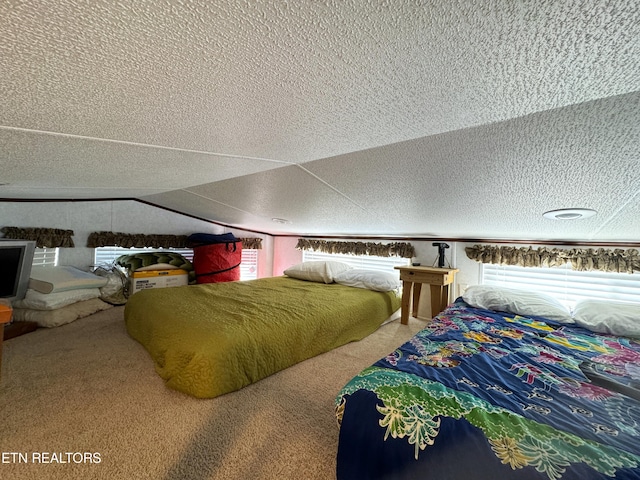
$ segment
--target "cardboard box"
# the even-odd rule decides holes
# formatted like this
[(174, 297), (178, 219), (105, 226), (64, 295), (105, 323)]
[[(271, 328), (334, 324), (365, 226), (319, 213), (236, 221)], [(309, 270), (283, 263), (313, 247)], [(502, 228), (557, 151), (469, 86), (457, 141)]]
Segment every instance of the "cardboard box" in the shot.
[(130, 294), (133, 294), (141, 290), (153, 288), (161, 288), (188, 285), (188, 272), (181, 269), (175, 269), (171, 270), (163, 270), (151, 271), (133, 272), (132, 276), (130, 279)]

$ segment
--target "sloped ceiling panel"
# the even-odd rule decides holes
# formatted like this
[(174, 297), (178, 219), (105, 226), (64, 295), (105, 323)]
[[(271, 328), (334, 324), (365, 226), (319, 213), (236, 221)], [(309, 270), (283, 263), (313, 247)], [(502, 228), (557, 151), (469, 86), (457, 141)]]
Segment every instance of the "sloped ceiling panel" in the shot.
[[(381, 232), (391, 232), (394, 228), (393, 217), (385, 211), (376, 211), (362, 206), (297, 165), (280, 169), (190, 188), (178, 194), (174, 192), (174, 201), (179, 201), (181, 210), (187, 209), (193, 211), (190, 206), (194, 204), (199, 205), (197, 216), (208, 218), (233, 218), (235, 226), (257, 229), (261, 231), (277, 231), (282, 233), (303, 231), (308, 234), (322, 234), (333, 235), (344, 234), (344, 226), (364, 234), (377, 234)], [(164, 203), (165, 194), (143, 198), (153, 203)], [(292, 223), (280, 223), (276, 220), (284, 220)], [(332, 231), (337, 226), (341, 228)]]
[[(630, 94), (535, 114), (509, 121), (442, 134), (306, 164), (306, 169), (374, 211), (394, 213), (396, 229), (408, 234), (435, 232), (454, 237), (522, 238), (534, 232), (541, 238), (626, 239), (640, 238), (640, 231), (628, 225), (618, 230), (600, 230), (600, 225), (640, 191), (640, 94)], [(597, 209), (598, 217), (576, 222), (553, 222), (542, 218), (543, 212), (566, 207), (583, 207)]]
[(0, 128), (0, 142), (4, 156), (0, 178), (9, 185), (2, 188), (3, 196), (11, 191), (16, 198), (49, 198), (70, 197), (74, 198), (135, 197), (187, 187), (205, 181), (218, 181), (285, 165), (281, 162), (244, 158), (239, 161), (236, 157), (199, 152), (141, 145), (126, 142), (104, 141), (83, 137)]

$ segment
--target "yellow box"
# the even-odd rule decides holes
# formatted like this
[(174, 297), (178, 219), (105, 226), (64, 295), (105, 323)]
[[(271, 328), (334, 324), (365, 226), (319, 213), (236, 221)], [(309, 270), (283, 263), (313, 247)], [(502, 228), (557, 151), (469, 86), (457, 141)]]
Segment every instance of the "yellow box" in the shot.
[(170, 270), (142, 271), (133, 272), (130, 282), (130, 294), (133, 294), (141, 290), (155, 288), (161, 288), (188, 285), (188, 272), (181, 269), (174, 269)]

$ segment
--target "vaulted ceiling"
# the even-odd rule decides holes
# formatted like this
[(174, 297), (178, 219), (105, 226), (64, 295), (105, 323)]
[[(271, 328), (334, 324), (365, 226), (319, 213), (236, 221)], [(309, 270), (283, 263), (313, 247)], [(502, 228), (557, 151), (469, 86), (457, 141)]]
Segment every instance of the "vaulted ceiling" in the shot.
[[(121, 1), (112, 0), (36, 2), (3, 0), (0, 9), (0, 199), (67, 199), (134, 198), (222, 224), (274, 234), (523, 239), (624, 242), (640, 240), (640, 4), (636, 0), (450, 1), (303, 0), (294, 2), (261, 0)], [(542, 212), (565, 207), (596, 209), (596, 216), (571, 222), (544, 219)]]

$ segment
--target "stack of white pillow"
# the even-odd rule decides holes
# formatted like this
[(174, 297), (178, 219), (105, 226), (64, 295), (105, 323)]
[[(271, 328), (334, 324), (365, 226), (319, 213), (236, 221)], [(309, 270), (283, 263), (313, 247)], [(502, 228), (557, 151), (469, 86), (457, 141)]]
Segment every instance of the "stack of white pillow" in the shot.
[(41, 327), (54, 327), (66, 324), (113, 306), (99, 299), (101, 294), (100, 289), (107, 283), (108, 279), (70, 266), (37, 266), (32, 268), (28, 290), (24, 299), (13, 302), (13, 321), (33, 321)]

